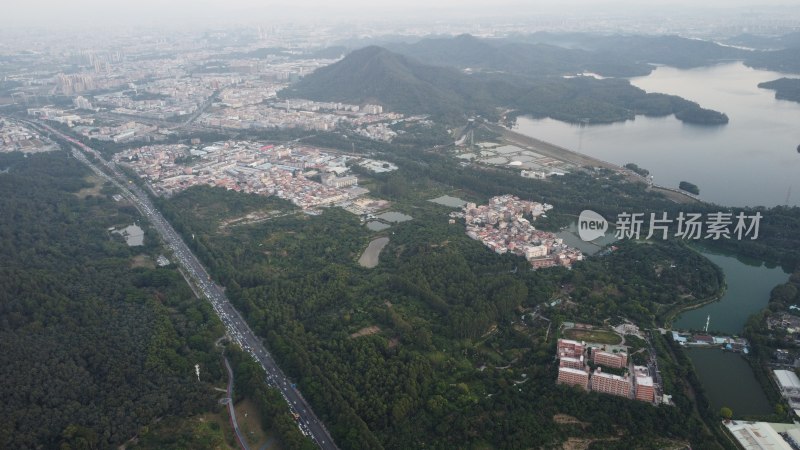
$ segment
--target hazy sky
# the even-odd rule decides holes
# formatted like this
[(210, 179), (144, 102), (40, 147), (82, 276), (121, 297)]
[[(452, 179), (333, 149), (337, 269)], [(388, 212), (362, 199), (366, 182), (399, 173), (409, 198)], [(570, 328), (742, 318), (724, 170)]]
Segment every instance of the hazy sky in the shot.
[(689, 12), (699, 9), (745, 9), (779, 5), (796, 6), (796, 1), (784, 0), (529, 0), (415, 0), (393, 1), (369, 0), (333, 0), (329, 1), (309, 0), (89, 0), (4, 0), (0, 17), (0, 24), (22, 26), (40, 25), (131, 24), (160, 24), (171, 21), (206, 22), (244, 20), (252, 22), (304, 18), (316, 21), (339, 19), (440, 18), (444, 21), (453, 17), (461, 18), (470, 17), (479, 18), (483, 16), (518, 18), (525, 14), (552, 13), (570, 14), (592, 12), (602, 12), (611, 15), (636, 11), (645, 13), (656, 8), (661, 12)]

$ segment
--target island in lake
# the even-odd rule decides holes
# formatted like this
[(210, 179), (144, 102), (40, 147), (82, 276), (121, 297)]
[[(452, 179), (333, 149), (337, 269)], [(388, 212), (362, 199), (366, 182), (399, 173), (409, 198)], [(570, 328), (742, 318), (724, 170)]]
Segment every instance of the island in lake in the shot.
[(690, 193), (695, 195), (699, 195), (699, 190), (698, 186), (694, 184), (687, 181), (681, 181), (679, 184), (679, 189)]
[(712, 110), (703, 108), (699, 107), (692, 107), (676, 112), (674, 117), (686, 123), (701, 125), (720, 125), (727, 124), (729, 121), (727, 114)]
[[(800, 79), (794, 78), (781, 78), (773, 81), (758, 83), (759, 88), (774, 90), (776, 99), (800, 102)], [(800, 151), (800, 146), (797, 150)]]

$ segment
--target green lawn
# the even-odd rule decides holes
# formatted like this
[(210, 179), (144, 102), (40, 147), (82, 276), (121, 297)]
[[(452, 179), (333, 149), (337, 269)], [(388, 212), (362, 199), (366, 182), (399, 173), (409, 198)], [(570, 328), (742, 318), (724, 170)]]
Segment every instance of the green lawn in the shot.
[(594, 343), (615, 345), (620, 344), (622, 340), (621, 336), (611, 331), (601, 330), (585, 330), (572, 328), (570, 329), (564, 330), (563, 335), (565, 338), (580, 341), (592, 342)]

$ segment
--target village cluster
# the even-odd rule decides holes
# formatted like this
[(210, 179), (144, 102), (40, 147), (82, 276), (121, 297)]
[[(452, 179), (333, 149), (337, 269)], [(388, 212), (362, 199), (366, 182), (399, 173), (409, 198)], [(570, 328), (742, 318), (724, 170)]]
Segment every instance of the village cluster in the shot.
[(554, 207), (552, 205), (522, 200), (512, 195), (504, 195), (491, 198), (488, 204), (479, 206), (474, 203), (467, 203), (463, 208), (463, 212), (451, 212), (451, 217), (465, 219), (467, 236), (482, 243), (499, 254), (510, 253), (525, 257), (533, 268), (540, 268), (558, 266), (570, 267), (575, 262), (584, 259), (581, 251), (564, 244), (563, 240), (552, 233), (538, 230), (531, 223)]
[[(173, 145), (146, 146), (121, 152), (114, 156), (115, 162), (131, 167), (139, 176), (148, 181), (156, 194), (169, 196), (192, 186), (201, 185), (217, 186), (232, 190), (265, 195), (274, 195), (287, 200), (303, 208), (310, 208), (333, 205), (347, 207), (357, 199), (367, 194), (368, 190), (358, 186), (357, 176), (348, 175), (349, 169), (346, 164), (353, 157), (325, 152), (317, 148), (304, 146), (276, 146), (244, 141), (224, 141), (205, 146)], [(365, 168), (377, 167), (381, 170), (389, 170), (396, 167), (382, 161), (359, 159), (358, 163)], [(369, 199), (361, 198), (358, 205), (370, 204)]]

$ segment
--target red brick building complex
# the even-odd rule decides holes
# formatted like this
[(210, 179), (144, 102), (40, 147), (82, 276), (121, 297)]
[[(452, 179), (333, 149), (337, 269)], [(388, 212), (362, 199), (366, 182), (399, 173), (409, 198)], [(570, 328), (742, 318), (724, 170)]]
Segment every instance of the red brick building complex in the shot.
[(560, 367), (559, 369), (557, 382), (560, 384), (572, 385), (573, 386), (578, 386), (588, 391), (589, 387), (589, 374), (586, 370), (582, 370), (565, 367)]
[(576, 369), (584, 369), (585, 365), (584, 363), (583, 356), (576, 358), (563, 356), (560, 359), (559, 367), (566, 367)]
[(557, 346), (557, 355), (560, 357), (567, 357), (578, 358), (582, 356), (585, 349), (585, 343), (567, 339), (559, 339)]
[(634, 370), (635, 396), (637, 400), (646, 401), (651, 403), (655, 401), (655, 391), (653, 378), (651, 377), (647, 368), (643, 366), (634, 366)]
[(627, 366), (627, 354), (623, 352), (615, 353), (611, 353), (594, 349), (592, 353), (592, 359), (595, 364), (613, 368), (623, 368)]
[(627, 398), (632, 398), (632, 384), (630, 378), (604, 373), (602, 373), (598, 368), (593, 374), (591, 378), (591, 390), (597, 392), (615, 395)]

